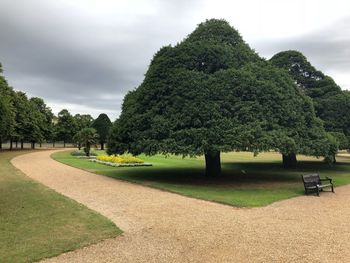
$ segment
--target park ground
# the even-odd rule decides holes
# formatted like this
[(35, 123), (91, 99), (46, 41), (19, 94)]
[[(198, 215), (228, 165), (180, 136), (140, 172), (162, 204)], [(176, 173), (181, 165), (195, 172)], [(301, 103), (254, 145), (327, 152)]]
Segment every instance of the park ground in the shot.
[(12, 163), (30, 177), (55, 190), (79, 202), (109, 218), (124, 231), (124, 235), (50, 259), (46, 262), (248, 262), (319, 262), (345, 262), (350, 256), (349, 224), (350, 208), (347, 204), (350, 200), (350, 186), (337, 187), (335, 194), (327, 192), (318, 197), (314, 196), (300, 196), (261, 207), (247, 209), (214, 203), (154, 189), (77, 169), (57, 162), (49, 157), (53, 152), (37, 152), (20, 156), (13, 159)]
[[(252, 153), (240, 152), (222, 153), (222, 162), (223, 176), (219, 178), (207, 178), (203, 176), (204, 170), (204, 158), (183, 158), (179, 156), (165, 156), (161, 155), (151, 156), (140, 155), (140, 158), (154, 165), (150, 167), (117, 168), (91, 162), (85, 159), (79, 159), (73, 156), (68, 152), (57, 152), (51, 156), (56, 160), (71, 166), (117, 179), (136, 183), (201, 199), (237, 206), (250, 207), (263, 206), (281, 200), (299, 196), (304, 194), (301, 178), (301, 174), (318, 172), (322, 176), (329, 176), (333, 178), (337, 186), (350, 184), (350, 155), (342, 154), (337, 157), (337, 165), (330, 166), (321, 159), (303, 156), (298, 156), (299, 164), (296, 169), (286, 169), (282, 167), (280, 154), (274, 152), (262, 153), (255, 157)], [(97, 154), (104, 154), (104, 151), (96, 151)]]
[(114, 223), (103, 216), (89, 209), (83, 205), (56, 192), (26, 176), (10, 164), (10, 160), (15, 157), (30, 152), (28, 151), (6, 151), (0, 153), (0, 262), (32, 262), (46, 257), (50, 257), (85, 246), (95, 243), (107, 238), (115, 237), (121, 233)]

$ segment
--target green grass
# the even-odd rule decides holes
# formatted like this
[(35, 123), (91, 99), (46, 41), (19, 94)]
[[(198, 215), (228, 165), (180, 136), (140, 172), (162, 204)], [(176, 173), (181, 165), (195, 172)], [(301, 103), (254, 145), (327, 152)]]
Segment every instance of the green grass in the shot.
[(122, 233), (110, 220), (80, 204), (30, 179), (10, 164), (10, 160), (16, 156), (27, 152), (22, 151), (6, 152), (0, 152), (0, 262), (31, 262), (50, 257), (94, 243), (104, 239), (114, 237)]
[[(301, 195), (304, 193), (300, 174), (319, 172), (323, 176), (333, 176), (336, 186), (350, 184), (350, 157), (338, 157), (338, 164), (330, 166), (317, 159), (298, 155), (299, 163), (297, 169), (283, 169), (281, 162), (281, 156), (276, 153), (263, 153), (255, 157), (250, 153), (230, 153), (222, 154), (222, 164), (223, 176), (219, 178), (207, 178), (203, 177), (204, 169), (204, 157), (194, 158), (183, 158), (176, 156), (169, 156), (157, 155), (152, 157), (141, 155), (140, 158), (154, 165), (150, 167), (112, 167), (75, 158), (68, 152), (54, 153), (53, 158), (63, 163), (102, 175), (161, 189), (193, 197), (236, 206), (251, 207), (263, 206), (273, 202)], [(97, 154), (104, 154), (100, 150)]]

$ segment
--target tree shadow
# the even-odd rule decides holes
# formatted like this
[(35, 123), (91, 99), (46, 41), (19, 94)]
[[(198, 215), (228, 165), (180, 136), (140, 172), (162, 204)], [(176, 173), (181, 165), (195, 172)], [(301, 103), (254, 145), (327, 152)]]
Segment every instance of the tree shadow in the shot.
[(143, 167), (121, 168), (110, 171), (104, 171), (102, 174), (116, 178), (139, 183), (152, 184), (157, 183), (161, 184), (184, 185), (214, 186), (219, 187), (263, 187), (294, 186), (301, 183), (301, 175), (307, 173), (320, 173), (321, 176), (331, 176), (332, 174), (341, 173), (349, 171), (349, 163), (343, 162), (339, 162), (335, 165), (331, 165), (318, 161), (299, 161), (297, 167), (293, 169), (285, 169), (280, 162), (224, 162), (222, 165), (222, 176), (218, 177), (208, 177), (204, 176), (204, 163), (195, 167), (186, 165), (182, 166), (158, 167), (156, 165), (152, 167)]

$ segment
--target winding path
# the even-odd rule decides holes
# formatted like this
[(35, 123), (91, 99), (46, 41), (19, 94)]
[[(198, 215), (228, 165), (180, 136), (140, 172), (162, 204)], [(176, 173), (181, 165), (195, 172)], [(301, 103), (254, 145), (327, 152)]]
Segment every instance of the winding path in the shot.
[(124, 235), (46, 260), (47, 262), (196, 262), (349, 262), (350, 256), (350, 186), (336, 188), (336, 194), (325, 193), (318, 197), (304, 196), (275, 203), (266, 207), (250, 209), (241, 209), (186, 197), (120, 181), (73, 168), (55, 161), (49, 157), (54, 151), (41, 151), (18, 156), (12, 160), (13, 165), (35, 180), (99, 212), (109, 218), (124, 231)]

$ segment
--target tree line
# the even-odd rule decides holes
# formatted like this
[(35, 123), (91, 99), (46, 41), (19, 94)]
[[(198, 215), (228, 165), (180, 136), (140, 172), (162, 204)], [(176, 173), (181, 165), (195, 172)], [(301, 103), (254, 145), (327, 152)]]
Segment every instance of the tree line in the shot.
[(56, 117), (50, 108), (46, 104), (42, 98), (34, 97), (30, 98), (24, 93), (20, 91), (16, 91), (10, 87), (2, 74), (2, 67), (0, 63), (0, 150), (3, 142), (8, 141), (12, 150), (14, 147), (24, 149), (24, 142), (29, 142), (34, 150), (36, 143), (51, 142), (54, 148), (56, 141), (63, 142), (65, 148), (66, 143), (73, 143), (79, 145), (84, 144), (84, 134), (86, 138), (86, 129), (90, 129), (91, 133), (96, 134), (96, 142), (100, 143), (103, 150), (104, 145), (107, 140), (108, 133), (111, 126), (111, 122), (107, 115), (102, 112), (95, 121), (92, 116), (88, 114), (77, 114), (73, 116), (67, 109), (61, 110)]

